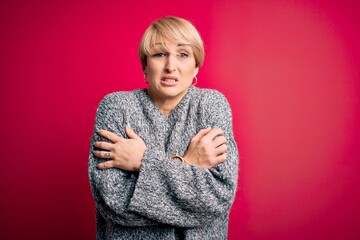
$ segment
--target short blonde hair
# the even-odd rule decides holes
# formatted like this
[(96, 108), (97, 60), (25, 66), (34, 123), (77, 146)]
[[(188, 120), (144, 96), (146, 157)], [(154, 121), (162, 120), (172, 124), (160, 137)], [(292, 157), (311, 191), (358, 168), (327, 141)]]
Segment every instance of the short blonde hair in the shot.
[(204, 51), (203, 41), (202, 40), (199, 33), (192, 23), (182, 18), (170, 16), (158, 20), (152, 23), (147, 29), (143, 35), (140, 43), (138, 51), (139, 57), (143, 70), (145, 70), (147, 63), (147, 58), (151, 53), (151, 49), (159, 40), (161, 44), (166, 40), (174, 40), (185, 44), (189, 44), (193, 51), (196, 67), (201, 67), (203, 63), (205, 54)]

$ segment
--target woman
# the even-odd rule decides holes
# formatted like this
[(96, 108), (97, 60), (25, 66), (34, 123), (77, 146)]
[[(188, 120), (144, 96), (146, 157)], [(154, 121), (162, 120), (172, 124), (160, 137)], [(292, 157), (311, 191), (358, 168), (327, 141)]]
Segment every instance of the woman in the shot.
[(97, 211), (97, 239), (226, 239), (229, 213), (235, 195), (237, 179), (238, 154), (232, 131), (231, 110), (225, 97), (217, 91), (197, 88), (192, 85), (203, 62), (204, 56), (203, 44), (199, 34), (193, 25), (186, 20), (175, 17), (167, 17), (154, 22), (144, 33), (139, 49), (139, 55), (148, 88), (129, 92), (118, 92), (107, 95), (101, 102), (97, 111), (95, 130), (92, 140), (89, 162), (89, 176)]

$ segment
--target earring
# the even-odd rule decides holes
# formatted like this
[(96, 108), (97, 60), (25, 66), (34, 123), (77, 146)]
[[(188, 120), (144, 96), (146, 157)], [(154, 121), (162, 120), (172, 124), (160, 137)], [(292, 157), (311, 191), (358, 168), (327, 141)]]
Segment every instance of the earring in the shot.
[(198, 80), (196, 76), (194, 77), (195, 81), (191, 84), (194, 86), (197, 84)]
[(144, 83), (146, 83), (147, 85), (148, 81), (146, 81), (146, 74), (144, 74)]

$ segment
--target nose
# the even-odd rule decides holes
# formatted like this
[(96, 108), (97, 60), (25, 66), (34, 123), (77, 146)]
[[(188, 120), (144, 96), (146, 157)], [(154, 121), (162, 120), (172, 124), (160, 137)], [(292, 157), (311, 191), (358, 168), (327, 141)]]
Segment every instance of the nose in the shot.
[(176, 69), (176, 58), (171, 54), (169, 54), (167, 58), (166, 64), (165, 66), (165, 70), (167, 73), (171, 73), (175, 71)]

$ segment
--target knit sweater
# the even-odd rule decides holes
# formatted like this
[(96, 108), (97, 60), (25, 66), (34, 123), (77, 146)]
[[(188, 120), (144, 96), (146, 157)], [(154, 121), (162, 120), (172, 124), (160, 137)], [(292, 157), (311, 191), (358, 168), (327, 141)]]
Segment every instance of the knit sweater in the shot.
[[(90, 183), (96, 205), (97, 235), (98, 240), (108, 239), (125, 240), (137, 239), (150, 240), (170, 240), (174, 239), (199, 240), (222, 240), (227, 238), (229, 211), (234, 199), (237, 184), (238, 164), (238, 153), (232, 130), (232, 119), (230, 107), (225, 97), (216, 90), (200, 89), (192, 86), (174, 110), (168, 115), (163, 115), (144, 89), (127, 92), (116, 92), (105, 96), (98, 107), (94, 132), (91, 143), (89, 162), (89, 173)], [(94, 149), (93, 144), (97, 141), (108, 141), (96, 133), (101, 129), (109, 130), (126, 139), (125, 128), (126, 124), (130, 126), (143, 140), (147, 146), (139, 172), (131, 172), (116, 168), (101, 170), (95, 167), (105, 159), (96, 158), (92, 153)], [(184, 156), (190, 144), (191, 138), (202, 129), (209, 127), (222, 129), (227, 140), (227, 160), (209, 169), (199, 168), (170, 158), (174, 153)]]

